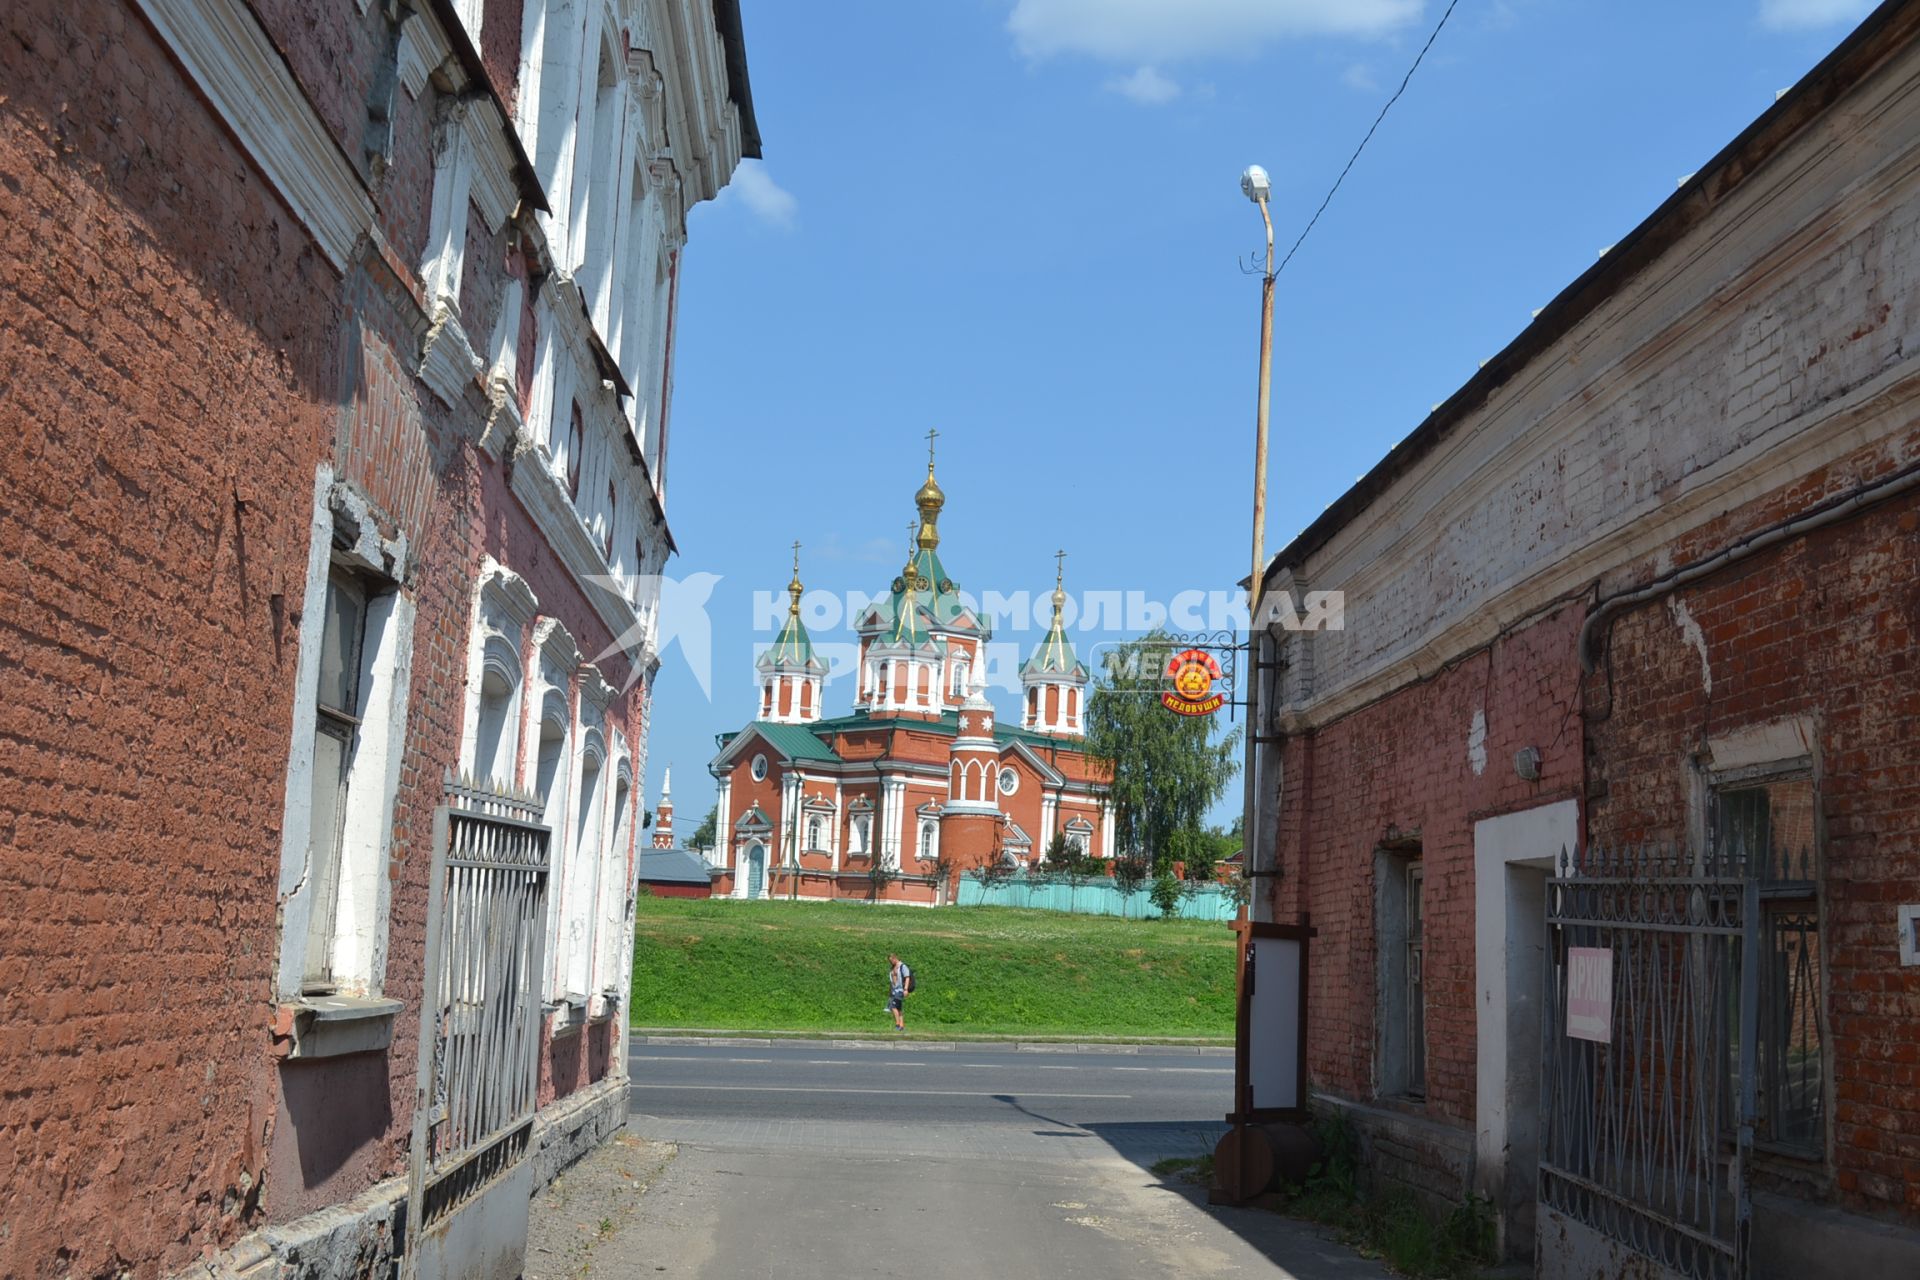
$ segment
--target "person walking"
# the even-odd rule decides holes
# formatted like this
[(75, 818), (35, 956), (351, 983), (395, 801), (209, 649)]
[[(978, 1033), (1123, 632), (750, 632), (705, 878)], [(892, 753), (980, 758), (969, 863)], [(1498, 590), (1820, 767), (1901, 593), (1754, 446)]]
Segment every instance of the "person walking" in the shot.
[(897, 1032), (904, 1033), (904, 1001), (909, 990), (911, 970), (896, 954), (889, 954), (889, 984), (890, 996), (885, 1010), (893, 1015)]

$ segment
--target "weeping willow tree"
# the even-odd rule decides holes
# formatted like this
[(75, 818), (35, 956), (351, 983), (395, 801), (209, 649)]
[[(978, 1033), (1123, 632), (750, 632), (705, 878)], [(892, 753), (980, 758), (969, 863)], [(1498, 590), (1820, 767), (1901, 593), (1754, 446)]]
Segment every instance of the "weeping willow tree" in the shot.
[(1087, 750), (1111, 769), (1116, 845), (1121, 853), (1147, 857), (1156, 870), (1166, 869), (1204, 830), (1204, 817), (1237, 773), (1238, 728), (1222, 732), (1216, 716), (1182, 717), (1160, 702), (1161, 675), (1173, 642), (1159, 630), (1110, 651), (1087, 703)]

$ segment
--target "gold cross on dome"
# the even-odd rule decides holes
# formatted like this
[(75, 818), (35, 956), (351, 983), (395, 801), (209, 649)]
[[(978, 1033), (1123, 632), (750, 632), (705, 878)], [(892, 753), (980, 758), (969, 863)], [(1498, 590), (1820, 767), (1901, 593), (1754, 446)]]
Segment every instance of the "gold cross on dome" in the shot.
[(940, 433), (934, 428), (931, 427), (926, 437), (929, 444), (929, 462), (930, 468), (933, 464), (935, 459), (935, 443)]
[(797, 577), (798, 569), (799, 553), (801, 549), (801, 542), (797, 540), (793, 542), (792, 547), (794, 558), (794, 571)]
[(1057, 585), (1060, 585), (1063, 581), (1065, 551), (1063, 549), (1056, 551), (1057, 579)]

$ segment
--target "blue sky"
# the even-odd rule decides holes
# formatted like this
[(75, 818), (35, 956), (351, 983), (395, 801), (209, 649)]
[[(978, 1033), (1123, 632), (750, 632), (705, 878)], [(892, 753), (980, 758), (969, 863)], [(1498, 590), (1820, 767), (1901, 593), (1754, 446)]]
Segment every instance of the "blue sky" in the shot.
[[(931, 426), (941, 431), (942, 557), (962, 588), (1043, 594), (1065, 547), (1069, 590), (1139, 591), (1163, 601), (1186, 589), (1228, 589), (1248, 568), (1259, 284), (1240, 269), (1261, 245), (1260, 218), (1236, 186), (1241, 168), (1257, 161), (1273, 173), (1276, 233), (1285, 252), (1446, 7), (1428, 0), (744, 0), (746, 40), (766, 158), (692, 216), (680, 307), (667, 514), (682, 552), (667, 574), (713, 573), (711, 698), (673, 647), (657, 685), (646, 803), (671, 764), (683, 837), (711, 803), (714, 734), (744, 724), (753, 709), (753, 593), (783, 588), (795, 538), (809, 589), (881, 591), (899, 569)], [(1518, 332), (1541, 307), (1830, 50), (1871, 6), (1858, 0), (1464, 0), (1278, 287), (1267, 550), (1276, 551)], [(844, 681), (827, 693), (829, 715), (849, 707)], [(1025, 652), (1040, 633), (1002, 629)]]

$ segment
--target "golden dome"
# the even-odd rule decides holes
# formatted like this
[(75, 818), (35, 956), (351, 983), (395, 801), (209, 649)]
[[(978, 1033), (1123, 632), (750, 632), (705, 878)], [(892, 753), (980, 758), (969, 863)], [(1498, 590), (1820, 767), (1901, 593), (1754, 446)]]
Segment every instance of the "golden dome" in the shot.
[(930, 462), (926, 481), (915, 495), (915, 503), (924, 516), (930, 514), (937, 515), (944, 505), (944, 493), (940, 488), (935, 477), (934, 466)]

